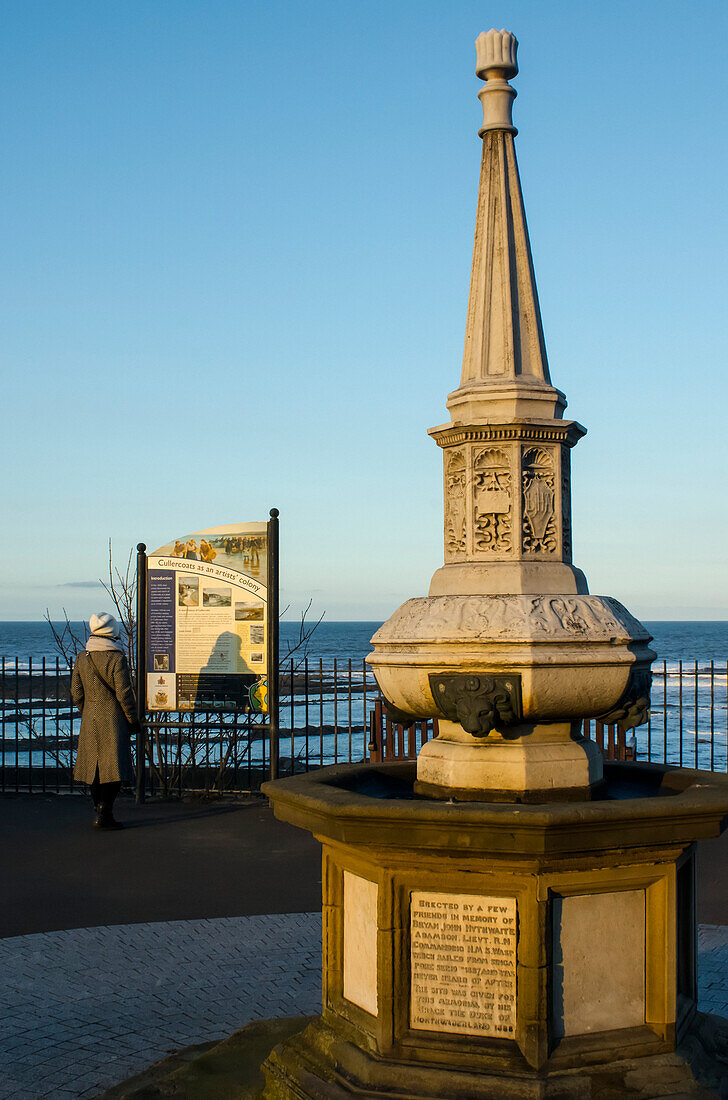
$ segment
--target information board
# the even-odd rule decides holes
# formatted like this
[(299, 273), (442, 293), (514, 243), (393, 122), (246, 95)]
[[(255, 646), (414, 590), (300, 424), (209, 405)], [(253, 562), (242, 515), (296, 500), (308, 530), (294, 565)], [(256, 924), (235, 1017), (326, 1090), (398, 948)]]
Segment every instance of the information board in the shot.
[(197, 532), (169, 542), (148, 556), (146, 586), (146, 644), (147, 708), (151, 711), (186, 711), (221, 709), (233, 705), (264, 713), (268, 712), (268, 684), (269, 574), (267, 526), (265, 521), (219, 527)]

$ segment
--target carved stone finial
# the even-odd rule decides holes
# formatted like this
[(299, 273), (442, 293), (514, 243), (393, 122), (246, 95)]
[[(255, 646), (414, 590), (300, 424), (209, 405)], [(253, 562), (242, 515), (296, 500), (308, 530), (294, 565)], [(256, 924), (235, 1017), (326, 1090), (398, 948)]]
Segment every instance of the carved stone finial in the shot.
[(477, 76), (483, 80), (499, 76), (508, 80), (518, 74), (518, 66), (516, 57), (518, 42), (514, 35), (504, 30), (499, 31), (492, 29), (487, 32), (481, 32), (476, 41), (477, 64), (476, 71)]
[(480, 132), (480, 137), (488, 130), (499, 129), (517, 133), (512, 121), (512, 103), (517, 93), (507, 81), (518, 73), (517, 54), (518, 42), (514, 35), (504, 30), (499, 31), (493, 29), (480, 34), (475, 42), (477, 58), (476, 75), (487, 83), (479, 93), (484, 113), (484, 122)]

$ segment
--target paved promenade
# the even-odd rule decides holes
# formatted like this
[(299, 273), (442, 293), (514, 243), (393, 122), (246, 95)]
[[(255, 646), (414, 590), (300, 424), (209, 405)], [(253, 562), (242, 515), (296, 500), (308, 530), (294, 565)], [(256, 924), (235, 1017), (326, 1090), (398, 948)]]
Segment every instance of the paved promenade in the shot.
[(101, 927), (30, 935), (0, 940), (0, 1096), (5, 1100), (36, 1100), (41, 1097), (91, 1098), (130, 1077), (177, 1049), (222, 1038), (253, 1019), (314, 1014), (320, 1007), (320, 917), (318, 913), (227, 918)]
[[(201, 805), (119, 805), (119, 816), (129, 827), (117, 834), (99, 834), (90, 829), (90, 809), (86, 799), (12, 796), (0, 799), (0, 880), (3, 892), (0, 923), (0, 1100), (38, 1100), (42, 1097), (94, 1097), (178, 1049), (223, 1038), (252, 1019), (316, 1013), (320, 1002), (320, 850), (309, 835), (276, 822), (264, 803)], [(728, 1016), (728, 834), (699, 848), (699, 978), (701, 1010)]]
[(127, 827), (118, 833), (100, 833), (92, 829), (93, 811), (89, 797), (39, 795), (0, 796), (0, 881), (3, 895), (0, 907), (0, 937), (61, 929), (267, 913), (313, 911), (320, 906), (320, 845), (306, 832), (277, 822), (263, 798), (241, 803), (155, 802), (139, 807), (129, 798), (119, 799), (117, 816)]
[[(309, 913), (126, 925), (37, 934), (0, 940), (0, 1076), (2, 1100), (37, 1100), (42, 1097), (93, 1098), (179, 1048), (222, 1038), (252, 1019), (314, 1014), (320, 1005), (320, 914)], [(728, 927), (703, 925), (699, 935), (699, 1008), (728, 1017)]]

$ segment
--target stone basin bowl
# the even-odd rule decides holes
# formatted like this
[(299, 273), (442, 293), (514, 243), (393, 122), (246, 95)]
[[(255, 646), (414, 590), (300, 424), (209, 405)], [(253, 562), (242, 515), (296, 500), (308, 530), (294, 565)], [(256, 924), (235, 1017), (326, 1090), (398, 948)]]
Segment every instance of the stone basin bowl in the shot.
[(372, 638), (373, 651), (367, 658), (386, 701), (397, 710), (416, 718), (443, 717), (433, 695), (431, 675), (454, 673), (504, 675), (520, 678), (521, 720), (525, 723), (560, 722), (607, 716), (630, 696), (649, 698), (650, 665), (656, 654), (648, 647), (652, 637), (624, 606), (613, 598), (589, 595), (445, 595), (410, 599), (396, 611)]
[(604, 762), (604, 784), (599, 798), (525, 805), (490, 802), (447, 803), (416, 794), (416, 761), (333, 766), (265, 784), (260, 788), (272, 803), (276, 817), (332, 841), (370, 846), (487, 853), (491, 856), (566, 854), (633, 845), (649, 848), (665, 843), (684, 844), (719, 835), (728, 814), (728, 776), (644, 762)]

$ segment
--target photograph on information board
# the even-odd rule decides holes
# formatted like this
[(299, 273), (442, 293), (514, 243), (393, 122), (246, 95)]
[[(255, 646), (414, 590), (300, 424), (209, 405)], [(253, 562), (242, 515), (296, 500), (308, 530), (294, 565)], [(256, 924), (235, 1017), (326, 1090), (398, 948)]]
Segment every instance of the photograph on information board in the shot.
[(212, 528), (173, 539), (147, 557), (147, 704), (149, 710), (199, 710), (222, 709), (230, 705), (256, 712), (267, 712), (268, 549), (266, 521)]

